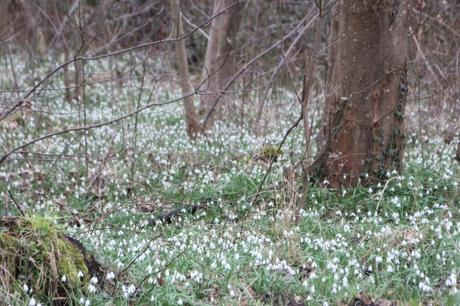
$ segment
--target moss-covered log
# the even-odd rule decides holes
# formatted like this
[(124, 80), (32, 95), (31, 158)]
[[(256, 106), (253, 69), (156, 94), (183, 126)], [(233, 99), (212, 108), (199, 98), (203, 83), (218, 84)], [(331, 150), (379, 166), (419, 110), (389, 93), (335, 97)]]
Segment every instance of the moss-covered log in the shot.
[(76, 292), (84, 289), (92, 276), (101, 276), (103, 272), (102, 267), (88, 251), (76, 240), (65, 235), (51, 219), (35, 216), (22, 218), (16, 217), (4, 217), (0, 219), (0, 295), (7, 298), (3, 301), (7, 303), (17, 302), (27, 298), (27, 293), (23, 291), (25, 285), (32, 290), (34, 297), (39, 299), (43, 302), (51, 303), (56, 305), (69, 304), (71, 297)]

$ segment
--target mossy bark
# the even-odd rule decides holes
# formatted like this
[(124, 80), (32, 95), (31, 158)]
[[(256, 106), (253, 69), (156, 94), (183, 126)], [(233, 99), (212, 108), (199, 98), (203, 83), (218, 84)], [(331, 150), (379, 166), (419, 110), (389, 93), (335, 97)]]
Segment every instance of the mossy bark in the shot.
[[(65, 304), (70, 301), (69, 292), (83, 289), (92, 276), (102, 276), (103, 270), (94, 258), (78, 241), (63, 234), (51, 220), (40, 217), (27, 217), (23, 218), (5, 217), (0, 219), (0, 227), (5, 228), (0, 234), (0, 275), (1, 295), (6, 297), (6, 301), (16, 292), (22, 292), (22, 284), (27, 284), (35, 292), (35, 296), (56, 305)], [(83, 273), (83, 277), (80, 277), (79, 273)]]

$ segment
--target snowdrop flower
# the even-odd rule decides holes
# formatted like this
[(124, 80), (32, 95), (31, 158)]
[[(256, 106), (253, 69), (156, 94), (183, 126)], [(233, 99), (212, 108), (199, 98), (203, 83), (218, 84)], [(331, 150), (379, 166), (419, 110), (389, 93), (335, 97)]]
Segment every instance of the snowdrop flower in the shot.
[(98, 280), (96, 276), (94, 276), (90, 279), (90, 283), (93, 284), (97, 284)]
[(66, 282), (67, 280), (66, 274), (65, 276), (64, 274), (61, 278), (62, 283), (63, 282)]
[(201, 282), (202, 278), (203, 278), (203, 274), (199, 272), (194, 270), (190, 274), (191, 279), (195, 280), (197, 282)]
[(84, 275), (82, 271), (78, 271), (77, 276), (80, 278), (82, 278)]
[(114, 272), (110, 272), (106, 275), (106, 279), (109, 280), (111, 280), (115, 278), (115, 276)]
[(128, 288), (127, 291), (129, 295), (133, 294), (135, 292), (136, 288), (132, 283)]
[(88, 286), (88, 290), (90, 293), (94, 293), (98, 290), (97, 289), (94, 285), (90, 283)]
[(399, 208), (400, 206), (400, 202), (401, 204), (400, 198), (397, 196), (393, 197), (391, 200), (392, 204), (393, 204), (397, 207)]
[(457, 284), (457, 276), (454, 270), (449, 276), (445, 283), (446, 286), (449, 287), (455, 287)]
[(32, 297), (29, 301), (29, 306), (36, 306), (37, 304), (36, 300), (34, 300), (36, 299)]
[(146, 269), (146, 270), (148, 274), (152, 274), (153, 272), (153, 267), (150, 265), (148, 265)]
[(332, 289), (332, 293), (335, 294), (337, 293), (337, 287), (336, 283), (333, 283)]
[(126, 299), (127, 298), (135, 292), (136, 288), (133, 284), (130, 284), (127, 288), (124, 284), (122, 287), (123, 295)]
[(29, 288), (27, 284), (24, 284), (23, 287), (24, 292), (27, 293), (29, 292)]
[(424, 292), (430, 292), (434, 290), (428, 285), (423, 282), (421, 282), (418, 284), (418, 288)]

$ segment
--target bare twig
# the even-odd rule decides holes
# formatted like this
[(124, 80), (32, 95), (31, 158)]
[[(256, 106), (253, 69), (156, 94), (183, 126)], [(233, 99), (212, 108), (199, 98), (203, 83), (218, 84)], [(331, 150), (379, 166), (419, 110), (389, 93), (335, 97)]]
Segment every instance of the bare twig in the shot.
[(19, 204), (14, 197), (10, 190), (8, 190), (8, 193), (13, 202), (17, 208), (21, 215), (25, 217), (25, 213), (22, 210)]

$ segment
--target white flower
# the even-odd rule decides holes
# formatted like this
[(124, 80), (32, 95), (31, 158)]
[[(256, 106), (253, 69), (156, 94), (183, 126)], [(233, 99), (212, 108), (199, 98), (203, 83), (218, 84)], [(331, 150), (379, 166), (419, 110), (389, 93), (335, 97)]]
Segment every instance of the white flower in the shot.
[(63, 282), (66, 282), (67, 280), (66, 275), (64, 275), (61, 277), (61, 281)]
[(419, 289), (425, 292), (430, 292), (434, 290), (428, 285), (423, 282), (420, 282), (418, 286)]
[(126, 299), (127, 298), (135, 292), (136, 288), (134, 285), (130, 284), (127, 288), (124, 284), (122, 287), (123, 295)]
[(107, 280), (111, 280), (115, 278), (115, 274), (113, 272), (109, 272), (106, 276), (106, 277)]
[(127, 291), (129, 295), (130, 293), (130, 295), (134, 293), (136, 289), (136, 287), (132, 284), (128, 287)]
[(23, 288), (24, 292), (27, 293), (29, 292), (29, 288), (26, 283), (25, 285), (24, 283)]
[(183, 305), (183, 303), (182, 299), (179, 299), (177, 302), (178, 305)]
[(194, 270), (190, 274), (191, 279), (195, 280), (197, 282), (201, 282), (202, 278), (203, 278), (203, 274), (199, 272)]
[(453, 287), (457, 285), (457, 276), (455, 272), (452, 272), (447, 280), (446, 279), (445, 285), (448, 287)]
[(396, 196), (391, 199), (392, 205), (393, 203), (396, 207), (400, 207), (400, 205), (401, 201), (400, 201), (399, 197)]
[(146, 269), (146, 271), (148, 274), (152, 274), (153, 272), (153, 267), (150, 265), (148, 265)]
[(88, 291), (91, 293), (95, 293), (97, 289), (93, 284), (89, 284), (88, 287)]
[(78, 271), (77, 276), (80, 278), (82, 278), (84, 275), (82, 271)]
[(37, 303), (35, 299), (35, 298), (32, 297), (29, 301), (29, 306), (35, 306)]
[(90, 283), (93, 284), (97, 284), (98, 280), (96, 276), (94, 276), (90, 279)]

